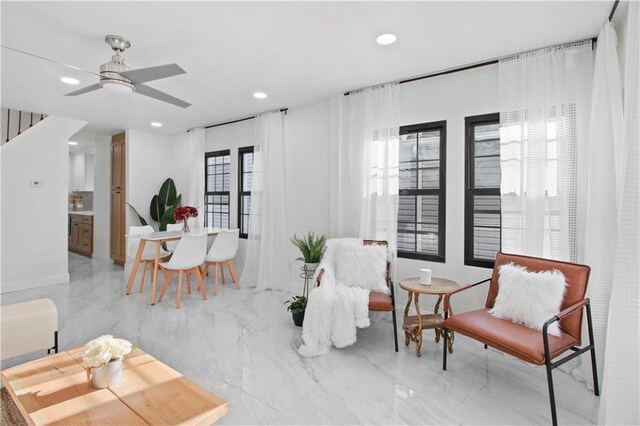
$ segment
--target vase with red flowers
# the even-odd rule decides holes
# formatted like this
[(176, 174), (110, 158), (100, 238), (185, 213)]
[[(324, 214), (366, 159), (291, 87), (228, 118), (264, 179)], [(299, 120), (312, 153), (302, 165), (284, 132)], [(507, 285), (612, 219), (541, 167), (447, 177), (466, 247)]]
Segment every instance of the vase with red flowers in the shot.
[(173, 216), (176, 222), (183, 221), (183, 232), (185, 233), (189, 232), (188, 219), (191, 217), (198, 217), (198, 211), (195, 207), (189, 206), (179, 206), (174, 209)]

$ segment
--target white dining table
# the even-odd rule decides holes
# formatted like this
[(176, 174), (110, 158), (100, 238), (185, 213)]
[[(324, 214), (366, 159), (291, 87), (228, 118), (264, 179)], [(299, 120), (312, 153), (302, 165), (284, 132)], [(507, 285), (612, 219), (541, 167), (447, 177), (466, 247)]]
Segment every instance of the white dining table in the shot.
[[(129, 295), (132, 289), (145, 246), (148, 242), (156, 244), (156, 252), (153, 269), (152, 278), (151, 305), (155, 305), (157, 286), (157, 278), (160, 260), (161, 246), (163, 242), (180, 240), (184, 234), (182, 231), (159, 231), (144, 235), (137, 235), (132, 238), (139, 238), (140, 241), (136, 255), (126, 287), (126, 294)], [(187, 234), (194, 235), (201, 235), (205, 233), (209, 236), (215, 236), (220, 232), (221, 228), (209, 228), (194, 229)], [(127, 233), (126, 238), (130, 237)]]

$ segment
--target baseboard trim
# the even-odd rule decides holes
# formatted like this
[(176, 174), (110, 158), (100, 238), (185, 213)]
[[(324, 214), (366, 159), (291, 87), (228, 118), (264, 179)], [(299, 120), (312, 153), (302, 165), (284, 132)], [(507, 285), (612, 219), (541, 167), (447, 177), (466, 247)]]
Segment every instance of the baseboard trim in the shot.
[(54, 285), (69, 284), (70, 280), (69, 273), (64, 273), (62, 274), (54, 275), (50, 276), (5, 282), (0, 283), (0, 293), (6, 293)]

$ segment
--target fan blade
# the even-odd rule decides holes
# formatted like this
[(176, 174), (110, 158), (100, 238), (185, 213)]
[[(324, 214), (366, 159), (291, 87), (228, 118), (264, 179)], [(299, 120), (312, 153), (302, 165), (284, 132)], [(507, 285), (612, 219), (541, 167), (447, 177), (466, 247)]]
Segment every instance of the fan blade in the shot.
[(96, 84), (91, 85), (75, 91), (66, 94), (63, 96), (75, 96), (83, 94), (97, 90), (102, 88), (101, 84), (96, 83)]
[(175, 105), (184, 108), (188, 108), (191, 104), (158, 90), (146, 85), (142, 84), (135, 84), (135, 92), (155, 99)]
[(82, 69), (78, 67), (64, 63), (34, 54), (17, 49), (2, 45), (1, 47), (5, 49), (26, 55), (50, 62), (70, 68), (75, 70), (84, 72), (95, 75), (100, 77), (100, 74)]
[(156, 80), (170, 77), (187, 73), (181, 67), (174, 63), (175, 64), (170, 64), (121, 72), (118, 74), (130, 80), (134, 85)]

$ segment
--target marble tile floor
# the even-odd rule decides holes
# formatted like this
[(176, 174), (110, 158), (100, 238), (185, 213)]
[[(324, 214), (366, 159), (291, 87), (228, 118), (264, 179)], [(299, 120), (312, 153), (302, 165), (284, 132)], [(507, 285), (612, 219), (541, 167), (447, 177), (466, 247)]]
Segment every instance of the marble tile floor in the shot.
[[(300, 358), (295, 351), (301, 341), (301, 329), (294, 326), (282, 303), (291, 295), (277, 292), (254, 293), (248, 289), (236, 290), (227, 284), (214, 298), (210, 279), (206, 283), (209, 300), (204, 302), (197, 292), (184, 297), (181, 309), (175, 309), (175, 286), (171, 287), (163, 303), (152, 306), (148, 303), (149, 282), (143, 293), (124, 294), (124, 274), (122, 268), (69, 254), (71, 284), (4, 294), (0, 303), (7, 304), (43, 297), (54, 299), (59, 311), (61, 349), (78, 346), (99, 335), (109, 333), (121, 335), (154, 356), (230, 402), (230, 411), (218, 424), (550, 424), (546, 375), (543, 367), (533, 367), (458, 335), (446, 372), (441, 370), (441, 346), (433, 341), (431, 332), (425, 336), (421, 358), (417, 358), (412, 347), (405, 348), (401, 339), (400, 353), (394, 353), (390, 315), (372, 314), (372, 326), (358, 331), (358, 343), (346, 349), (334, 349), (325, 356), (309, 359)], [(595, 424), (599, 399), (581, 383), (557, 370), (554, 375), (560, 424)], [(3, 362), (3, 368), (43, 354)]]

